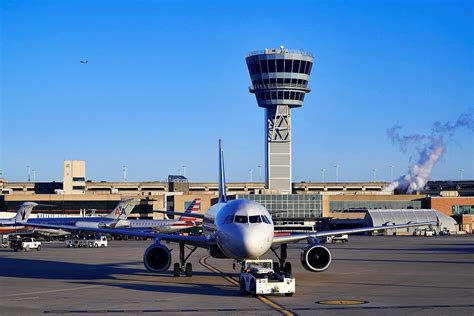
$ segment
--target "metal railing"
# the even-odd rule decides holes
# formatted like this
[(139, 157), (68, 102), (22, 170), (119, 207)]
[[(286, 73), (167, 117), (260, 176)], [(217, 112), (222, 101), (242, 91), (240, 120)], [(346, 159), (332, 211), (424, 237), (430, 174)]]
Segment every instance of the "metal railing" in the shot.
[(278, 89), (292, 89), (305, 90), (309, 91), (311, 90), (308, 84), (292, 84), (278, 83), (276, 84), (258, 84), (250, 86), (249, 89), (251, 91), (261, 90)]
[(255, 51), (249, 53), (245, 56), (247, 57), (255, 55), (266, 54), (300, 54), (312, 57), (314, 57), (313, 54), (303, 50), (289, 50), (285, 48), (282, 49), (280, 48), (276, 49), (267, 49)]

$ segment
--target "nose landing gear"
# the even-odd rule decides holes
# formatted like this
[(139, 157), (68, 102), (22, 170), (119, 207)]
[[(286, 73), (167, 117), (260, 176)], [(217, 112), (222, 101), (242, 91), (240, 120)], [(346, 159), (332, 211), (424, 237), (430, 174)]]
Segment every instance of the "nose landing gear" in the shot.
[[(287, 262), (287, 244), (283, 244), (276, 248), (270, 248), (273, 253), (274, 253), (278, 260), (278, 262), (274, 262), (273, 267), (274, 271), (277, 272), (282, 272), (289, 276), (290, 278), (292, 275), (292, 269), (291, 262)], [(280, 254), (277, 253), (278, 249), (280, 250)]]
[[(175, 263), (173, 267), (173, 275), (174, 277), (178, 277), (182, 274), (183, 274), (187, 277), (191, 277), (192, 275), (192, 264), (188, 262), (186, 262), (194, 251), (198, 248), (196, 247), (189, 247), (182, 243), (179, 243), (179, 250), (180, 256), (179, 263)], [(189, 253), (185, 256), (185, 248), (189, 249)]]

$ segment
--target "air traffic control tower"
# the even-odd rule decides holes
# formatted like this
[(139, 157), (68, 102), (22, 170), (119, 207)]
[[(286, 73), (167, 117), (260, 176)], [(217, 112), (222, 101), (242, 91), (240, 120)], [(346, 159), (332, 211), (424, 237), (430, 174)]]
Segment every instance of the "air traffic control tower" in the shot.
[(301, 107), (306, 93), (311, 92), (308, 83), (313, 63), (313, 55), (300, 51), (291, 51), (282, 47), (278, 49), (266, 49), (262, 51), (250, 53), (245, 57), (252, 83), (248, 90), (255, 95), (259, 107), (265, 108), (265, 136), (266, 140), (265, 161), (265, 173), (266, 189), (275, 190), (282, 194), (292, 194), (292, 167), (291, 144), (291, 108)]

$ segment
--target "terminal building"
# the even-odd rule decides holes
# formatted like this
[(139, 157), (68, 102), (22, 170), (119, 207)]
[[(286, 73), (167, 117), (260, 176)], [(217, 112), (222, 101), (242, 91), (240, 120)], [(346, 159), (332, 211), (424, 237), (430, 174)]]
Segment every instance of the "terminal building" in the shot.
[[(331, 183), (292, 182), (292, 194), (277, 194), (265, 188), (265, 184), (257, 182), (227, 183), (227, 192), (231, 198), (246, 198), (256, 200), (271, 211), (276, 212), (273, 217), (276, 225), (293, 230), (308, 230), (333, 228), (356, 227), (364, 225), (367, 215), (371, 210), (392, 209), (414, 210), (433, 209), (455, 219), (460, 230), (471, 232), (473, 227), (472, 218), (474, 214), (474, 195), (470, 195), (463, 191), (438, 191), (431, 195), (427, 193), (403, 195), (381, 190), (389, 183), (385, 182)], [(138, 182), (115, 182), (80, 180), (85, 188), (77, 189), (63, 184), (78, 182), (72, 178), (86, 178), (85, 172), (80, 175), (71, 171), (64, 162), (64, 182), (11, 182), (0, 180), (0, 216), (4, 218), (12, 216), (22, 202), (31, 201), (43, 204), (55, 205), (55, 207), (38, 206), (32, 213), (43, 216), (84, 215), (103, 214), (114, 207), (122, 197), (138, 197), (142, 201), (132, 212), (132, 218), (163, 218), (163, 214), (153, 210), (168, 210), (183, 211), (194, 198), (201, 198), (202, 213), (217, 201), (218, 183), (189, 182), (184, 176), (169, 176), (168, 181)], [(463, 181), (461, 188), (473, 185), (474, 181)], [(432, 186), (430, 181), (427, 186)]]

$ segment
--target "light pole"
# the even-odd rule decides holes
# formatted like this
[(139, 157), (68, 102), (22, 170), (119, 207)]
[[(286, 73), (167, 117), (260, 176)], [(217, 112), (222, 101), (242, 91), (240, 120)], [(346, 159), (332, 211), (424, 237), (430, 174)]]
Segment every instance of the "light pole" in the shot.
[(395, 179), (393, 177), (394, 165), (392, 165), (394, 164), (390, 165), (390, 180), (391, 180)]
[(373, 181), (375, 182), (377, 178), (377, 170), (375, 167), (373, 170)]
[(335, 168), (336, 182), (340, 181), (339, 180), (339, 169), (340, 165), (337, 163), (336, 162), (334, 166)]
[(32, 169), (32, 177), (34, 184), (36, 181), (36, 170), (34, 169)]
[(123, 180), (126, 181), (127, 181), (127, 169), (128, 169), (126, 165), (124, 165), (123, 168)]
[(27, 165), (27, 177), (29, 183), (31, 180), (30, 167), (31, 166)]
[(463, 177), (464, 169), (459, 169), (460, 179), (461, 180), (463, 180)]
[(260, 165), (258, 166), (259, 170), (259, 181), (263, 180), (262, 179), (262, 166)]
[(326, 169), (324, 168), (322, 169), (321, 170), (321, 175), (322, 181), (324, 184), (325, 180), (325, 175)]
[(182, 173), (183, 177), (186, 177), (186, 165), (183, 165), (182, 168)]
[(250, 182), (253, 182), (253, 169), (249, 169)]

